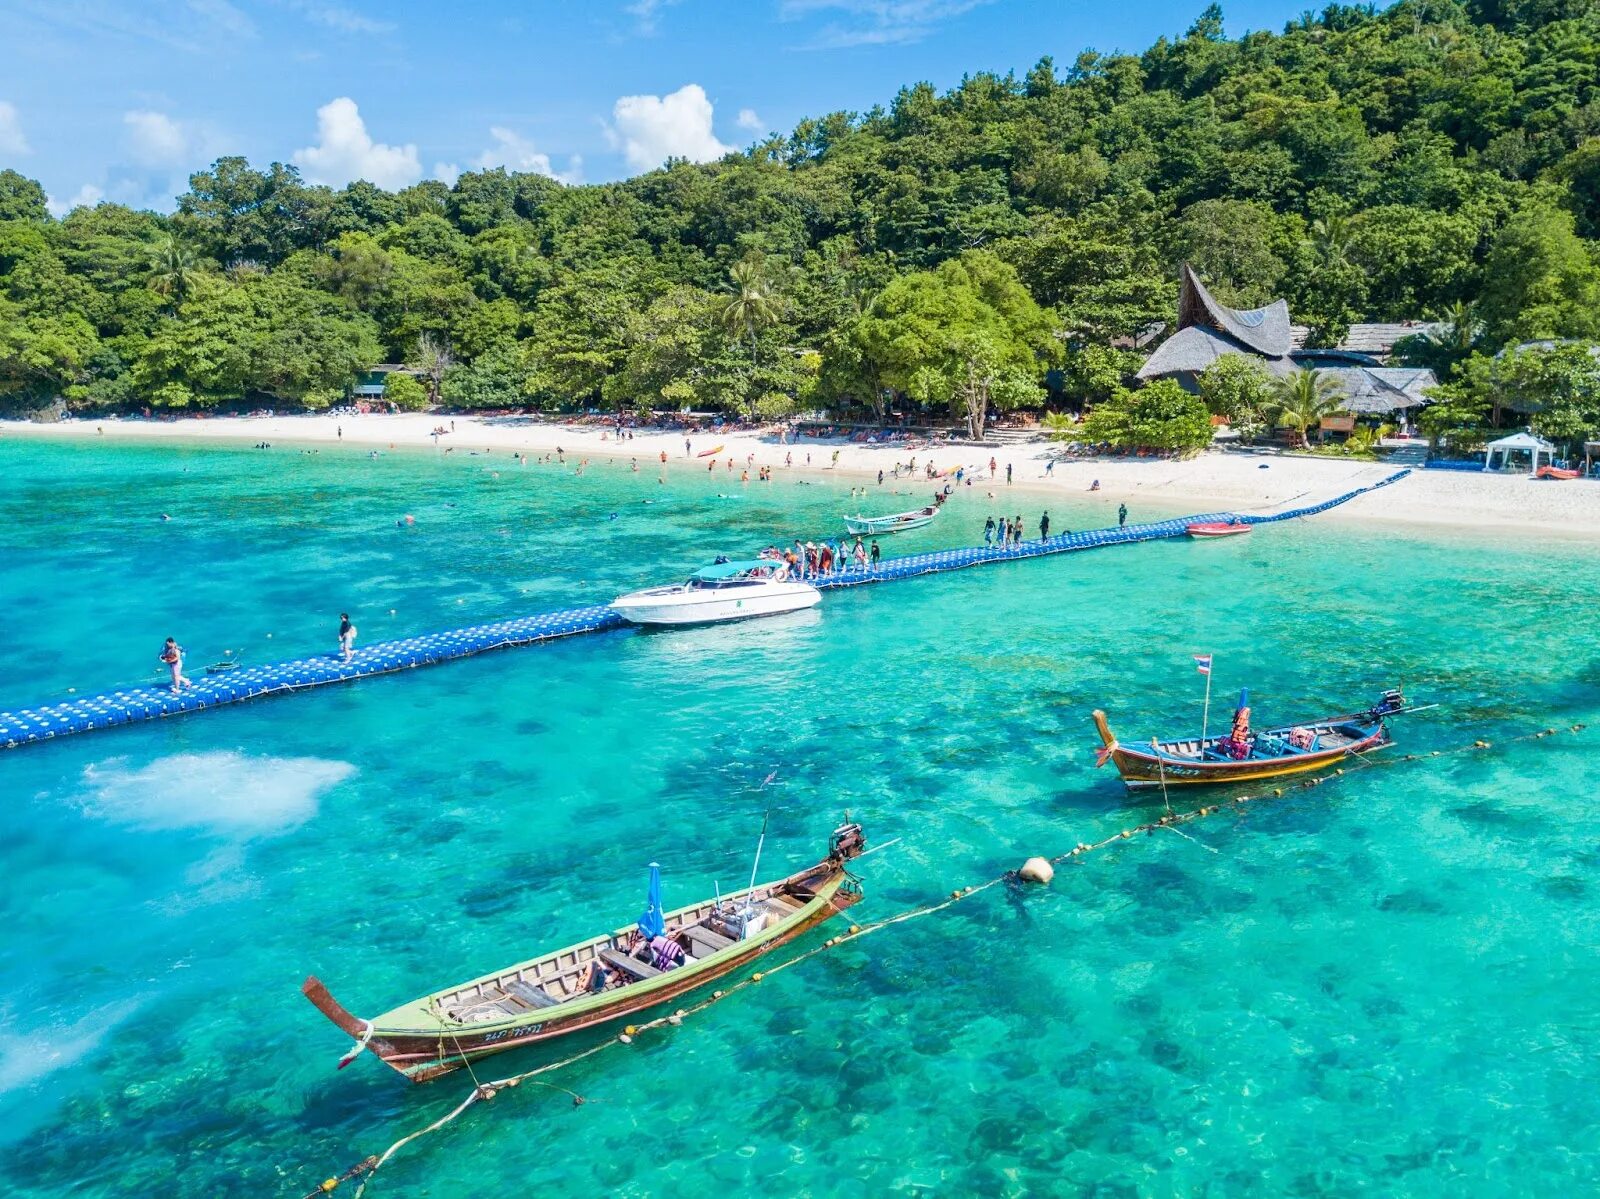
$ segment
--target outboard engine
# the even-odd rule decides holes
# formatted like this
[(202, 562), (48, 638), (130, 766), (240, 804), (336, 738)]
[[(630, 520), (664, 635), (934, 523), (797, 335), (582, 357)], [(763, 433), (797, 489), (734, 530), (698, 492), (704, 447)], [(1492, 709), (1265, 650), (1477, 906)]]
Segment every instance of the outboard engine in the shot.
[(836, 828), (831, 835), (829, 845), (829, 859), (841, 863), (846, 862), (860, 856), (865, 847), (865, 840), (861, 825), (848, 821)]
[(1379, 701), (1371, 710), (1371, 714), (1375, 717), (1383, 717), (1398, 712), (1403, 711), (1406, 705), (1401, 689), (1396, 688), (1387, 690), (1382, 694)]

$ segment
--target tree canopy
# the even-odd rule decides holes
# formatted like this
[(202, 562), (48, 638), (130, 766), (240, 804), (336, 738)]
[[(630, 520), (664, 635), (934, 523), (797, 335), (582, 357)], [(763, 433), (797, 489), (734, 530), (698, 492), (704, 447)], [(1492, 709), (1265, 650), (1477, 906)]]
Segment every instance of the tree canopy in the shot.
[(293, 166), (225, 157), (193, 175), (170, 215), (105, 204), (52, 219), (41, 186), (13, 170), (0, 170), (0, 390), (19, 403), (202, 405), (239, 401), (326, 402), (374, 362), (422, 363), (428, 397), (463, 404), (690, 406), (775, 412), (814, 402), (879, 409), (890, 398), (970, 414), (1044, 398), (1044, 384), (1073, 405), (1110, 399), (1136, 364), (1122, 347), (1173, 310), (1178, 262), (1192, 260), (1223, 301), (1247, 305), (1283, 294), (1317, 342), (1334, 342), (1351, 322), (1473, 313), (1467, 345), (1414, 347), (1454, 365), (1530, 338), (1594, 337), (1600, 330), (1600, 8), (1577, 0), (1404, 0), (1386, 9), (1336, 4), (1273, 31), (1226, 39), (1214, 5), (1184, 33), (1136, 54), (1082, 53), (1065, 71), (1046, 58), (1021, 76), (976, 72), (945, 93), (919, 82), (865, 113), (830, 112), (711, 164), (673, 161), (628, 181), (571, 187), (540, 175), (487, 169), (390, 193), (360, 180), (342, 189), (306, 185)]

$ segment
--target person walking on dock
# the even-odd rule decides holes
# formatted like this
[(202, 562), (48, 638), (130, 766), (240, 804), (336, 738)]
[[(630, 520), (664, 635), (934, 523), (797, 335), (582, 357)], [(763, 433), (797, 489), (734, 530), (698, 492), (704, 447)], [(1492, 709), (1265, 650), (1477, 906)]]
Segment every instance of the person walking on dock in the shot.
[(170, 668), (171, 676), (171, 690), (176, 696), (182, 687), (193, 687), (192, 681), (182, 674), (183, 650), (173, 637), (167, 637), (158, 659)]
[(996, 528), (996, 522), (992, 513), (987, 519), (984, 528), (984, 541), (986, 545), (992, 545)]
[(1123, 503), (1119, 505), (1118, 514), (1119, 528), (1125, 526), (1128, 514), (1127, 504)]
[(357, 628), (351, 623), (348, 612), (341, 612), (338, 637), (341, 659), (348, 664), (353, 658), (353, 649)]
[(881, 550), (878, 541), (875, 539), (871, 546), (870, 556), (872, 567), (875, 571), (880, 561), (881, 557)]
[(1049, 535), (1050, 519), (1047, 510), (1041, 516), (1039, 528), (1041, 541), (1048, 541)]

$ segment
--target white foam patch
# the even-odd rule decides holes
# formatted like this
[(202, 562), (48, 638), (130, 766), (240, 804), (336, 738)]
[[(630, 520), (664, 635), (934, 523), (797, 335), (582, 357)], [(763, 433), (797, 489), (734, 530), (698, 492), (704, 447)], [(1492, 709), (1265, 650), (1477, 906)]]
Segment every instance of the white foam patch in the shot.
[(231, 750), (167, 756), (142, 767), (131, 766), (125, 758), (113, 759), (84, 768), (85, 791), (80, 804), (88, 816), (150, 830), (200, 829), (243, 838), (287, 832), (313, 817), (322, 794), (356, 772), (356, 766), (336, 759), (255, 757)]
[(117, 1026), (133, 1015), (142, 1000), (106, 1006), (92, 1011), (75, 1022), (57, 1024), (20, 1033), (0, 1031), (0, 1095), (25, 1088), (61, 1070), (75, 1065), (88, 1056)]

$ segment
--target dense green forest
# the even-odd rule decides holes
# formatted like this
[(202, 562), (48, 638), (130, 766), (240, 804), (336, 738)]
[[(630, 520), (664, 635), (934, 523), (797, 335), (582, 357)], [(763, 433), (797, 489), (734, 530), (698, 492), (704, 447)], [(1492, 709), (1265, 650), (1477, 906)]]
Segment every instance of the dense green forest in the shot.
[(961, 410), (1106, 399), (1141, 360), (1114, 343), (1172, 315), (1178, 263), (1189, 260), (1225, 302), (1250, 305), (1281, 294), (1321, 344), (1335, 344), (1352, 320), (1446, 317), (1445, 333), (1411, 347), (1457, 389), (1449, 397), (1463, 424), (1480, 417), (1489, 353), (1528, 338), (1594, 338), (1600, 327), (1600, 9), (1585, 0), (1406, 0), (1386, 10), (1333, 5), (1284, 29), (1226, 39), (1217, 7), (1139, 56), (1084, 53), (1066, 69), (1045, 57), (1022, 77), (975, 74), (944, 95), (920, 83), (866, 114), (830, 113), (710, 165), (675, 161), (627, 182), (570, 187), (540, 175), (485, 171), (389, 193), (361, 181), (339, 190), (304, 185), (292, 167), (224, 158), (195, 175), (170, 216), (101, 203), (52, 220), (40, 185), (11, 170), (0, 172), (0, 396), (5, 406), (205, 408), (227, 403), (327, 406), (371, 363), (407, 362), (420, 372), (392, 385), (402, 406), (708, 408), (772, 415), (823, 404), (881, 409), (887, 395)]

